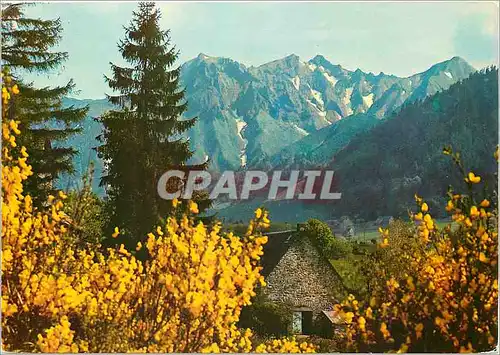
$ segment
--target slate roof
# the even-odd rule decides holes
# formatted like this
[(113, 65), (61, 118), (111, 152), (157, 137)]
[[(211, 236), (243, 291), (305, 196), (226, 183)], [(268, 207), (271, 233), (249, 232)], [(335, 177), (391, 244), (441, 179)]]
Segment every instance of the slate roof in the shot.
[(261, 265), (264, 269), (260, 273), (266, 278), (272, 271), (290, 247), (297, 236), (297, 231), (293, 230), (288, 231), (274, 232), (264, 234), (268, 237), (268, 242), (263, 246), (263, 250), (264, 254), (261, 259)]
[(339, 313), (333, 310), (323, 310), (322, 312), (329, 321), (333, 324), (346, 324), (346, 321), (341, 316)]

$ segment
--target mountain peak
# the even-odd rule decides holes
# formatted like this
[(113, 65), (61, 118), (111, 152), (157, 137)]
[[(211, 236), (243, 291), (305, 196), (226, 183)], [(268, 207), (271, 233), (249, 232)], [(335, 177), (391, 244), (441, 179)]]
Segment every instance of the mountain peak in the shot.
[(319, 66), (323, 66), (325, 67), (332, 64), (322, 55), (318, 54), (317, 54), (308, 62)]
[(265, 69), (269, 69), (281, 67), (282, 68), (286, 67), (289, 68), (298, 68), (298, 67), (300, 63), (300, 59), (298, 55), (294, 54), (291, 54), (283, 58), (279, 59), (260, 65), (258, 68)]
[(198, 59), (202, 59), (202, 60), (210, 58), (211, 57), (203, 53), (199, 53), (197, 57)]
[(436, 64), (435, 66), (446, 68), (450, 68), (451, 67), (455, 68), (460, 67), (469, 69), (474, 70), (474, 68), (464, 59), (458, 56), (457, 56), (452, 57), (452, 58)]
[(186, 62), (185, 64), (193, 63), (200, 63), (225, 64), (229, 62), (236, 62), (232, 60), (233, 59), (223, 57), (211, 56), (208, 55), (204, 53), (199, 53), (198, 56)]
[(472, 67), (466, 60), (461, 57), (457, 56), (453, 56), (452, 58), (444, 62), (450, 64), (451, 64), (468, 67)]
[(462, 58), (457, 56), (452, 57), (452, 58), (435, 64), (425, 71), (412, 76), (417, 76), (422, 75), (428, 78), (441, 75), (442, 73), (451, 79), (455, 77), (466, 78), (472, 73), (477, 70), (473, 67), (466, 61)]
[(298, 63), (300, 60), (299, 56), (293, 53), (282, 59), (285, 61), (289, 63)]
[(327, 61), (327, 59), (322, 55), (318, 54), (314, 56), (310, 61), (312, 62), (316, 62), (316, 61), (320, 62), (323, 61)]
[(467, 63), (466, 60), (459, 56), (455, 56), (453, 57), (448, 61), (455, 62), (463, 62)]
[(217, 62), (219, 58), (206, 55), (205, 53), (199, 53), (197, 56), (185, 62), (181, 65), (183, 68), (187, 68), (192, 66), (193, 65), (198, 65), (202, 63)]
[(346, 72), (346, 70), (342, 68), (342, 66), (338, 64), (333, 64), (327, 59), (322, 55), (318, 54), (308, 62), (308, 63), (315, 65), (319, 67), (322, 67), (328, 71), (333, 75), (341, 75)]

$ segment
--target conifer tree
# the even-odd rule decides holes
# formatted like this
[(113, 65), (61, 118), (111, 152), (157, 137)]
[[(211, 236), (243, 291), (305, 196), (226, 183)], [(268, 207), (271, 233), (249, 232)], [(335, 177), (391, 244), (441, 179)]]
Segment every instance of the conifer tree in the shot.
[(179, 82), (180, 68), (173, 68), (179, 53), (171, 43), (169, 31), (161, 30), (159, 24), (161, 13), (153, 3), (140, 3), (137, 11), (133, 11), (133, 19), (126, 29), (126, 37), (118, 43), (120, 53), (129, 66), (123, 67), (111, 63), (112, 77), (105, 77), (109, 87), (116, 93), (107, 97), (118, 109), (110, 111), (101, 118), (104, 128), (103, 133), (98, 137), (104, 145), (98, 147), (99, 156), (106, 162), (105, 174), (100, 181), (107, 191), (111, 227), (118, 226), (122, 235), (121, 239), (132, 246), (149, 232), (161, 219), (166, 217), (172, 209), (171, 201), (161, 200), (157, 192), (157, 184), (161, 175), (169, 169), (205, 168), (204, 165), (188, 167), (186, 163), (192, 155), (188, 142), (182, 134), (195, 124), (196, 118), (184, 119), (180, 116), (187, 110), (187, 103), (184, 98), (184, 90), (180, 88)]
[(72, 135), (80, 131), (78, 124), (86, 115), (88, 108), (63, 107), (63, 98), (74, 90), (75, 85), (72, 80), (63, 86), (38, 88), (23, 79), (23, 75), (29, 72), (48, 73), (52, 70), (58, 68), (68, 57), (68, 53), (51, 50), (60, 42), (62, 29), (60, 18), (48, 20), (36, 18), (30, 18), (25, 15), (24, 9), (28, 4), (23, 3), (2, 5), (2, 65), (9, 68), (22, 94), (14, 98), (10, 107), (10, 115), (21, 121), (20, 128), (24, 133), (19, 146), (26, 146), (30, 154), (30, 163), (37, 173), (30, 177), (25, 186), (25, 191), (34, 198), (34, 202), (38, 204), (46, 200), (48, 194), (53, 192), (53, 185), (56, 178), (62, 173), (69, 173), (73, 171), (72, 157), (77, 153), (74, 148), (64, 146), (64, 141)]

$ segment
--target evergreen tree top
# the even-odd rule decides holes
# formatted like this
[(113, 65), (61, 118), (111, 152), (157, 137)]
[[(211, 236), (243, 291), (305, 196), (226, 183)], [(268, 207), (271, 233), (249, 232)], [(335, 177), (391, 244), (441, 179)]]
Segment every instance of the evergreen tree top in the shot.
[(180, 67), (172, 68), (177, 60), (179, 53), (175, 46), (170, 43), (170, 30), (161, 30), (159, 22), (161, 15), (160, 10), (151, 2), (139, 3), (138, 10), (133, 12), (133, 18), (129, 25), (124, 27), (126, 33), (125, 38), (118, 42), (118, 46), (120, 53), (129, 66), (123, 67), (110, 63), (113, 75), (110, 77), (104, 76), (111, 90), (119, 94), (107, 96), (110, 102), (122, 108), (138, 113), (138, 117), (159, 121), (172, 121), (173, 127), (166, 127), (169, 133), (185, 131), (193, 123), (187, 124), (192, 120), (173, 122), (185, 112), (187, 107), (184, 97), (184, 90), (179, 87)]
[(14, 70), (19, 69), (23, 69), (32, 72), (44, 72), (57, 67), (68, 58), (68, 52), (58, 52), (49, 50), (58, 44), (61, 38), (62, 25), (60, 19), (42, 20), (43, 19), (25, 18), (23, 8), (29, 4), (21, 3), (23, 4), (8, 4), (2, 6), (2, 23), (1, 27), (2, 31), (2, 65), (8, 66)]

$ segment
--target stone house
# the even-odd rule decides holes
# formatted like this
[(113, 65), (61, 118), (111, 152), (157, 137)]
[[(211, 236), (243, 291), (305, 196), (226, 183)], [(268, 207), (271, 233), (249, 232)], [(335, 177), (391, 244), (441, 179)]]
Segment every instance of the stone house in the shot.
[(265, 278), (266, 284), (262, 291), (270, 302), (281, 304), (291, 308), (293, 315), (292, 329), (294, 334), (311, 334), (314, 323), (324, 315), (323, 311), (328, 312), (336, 302), (341, 300), (344, 293), (344, 289), (341, 278), (330, 262), (316, 246), (306, 237), (296, 231), (268, 233), (268, 242), (264, 247), (264, 253), (261, 263), (263, 267), (262, 274)]

